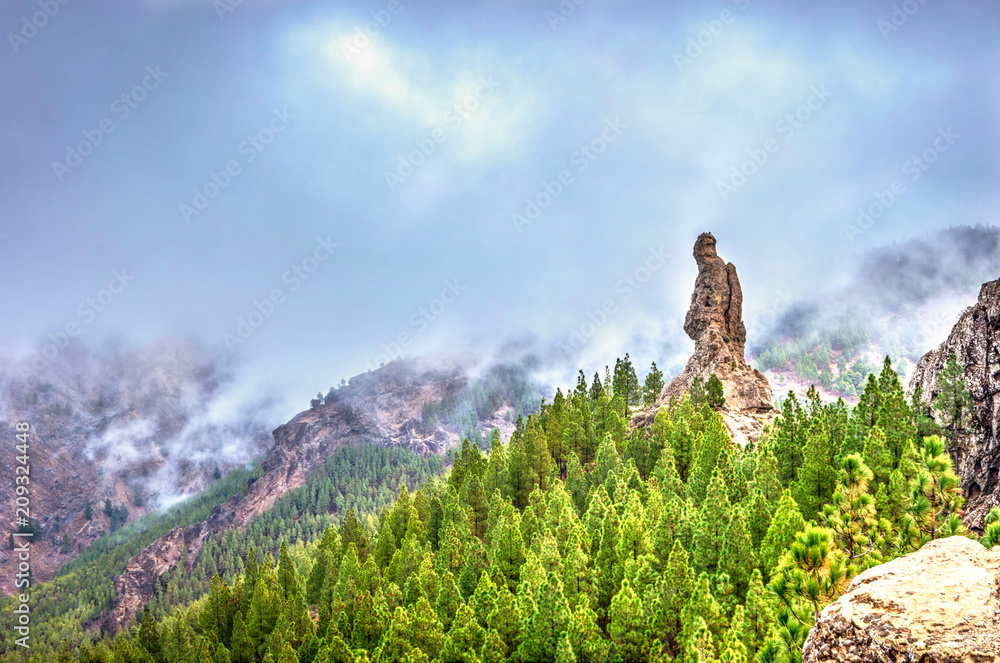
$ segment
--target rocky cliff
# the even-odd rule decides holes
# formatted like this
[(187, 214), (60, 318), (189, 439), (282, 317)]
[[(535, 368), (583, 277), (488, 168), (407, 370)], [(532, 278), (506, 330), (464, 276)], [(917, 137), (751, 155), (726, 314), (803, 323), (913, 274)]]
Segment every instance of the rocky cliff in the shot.
[(732, 438), (739, 443), (757, 439), (763, 428), (775, 416), (770, 385), (762, 373), (748, 365), (745, 358), (746, 329), (742, 319), (743, 294), (735, 266), (717, 255), (715, 236), (705, 232), (696, 239), (693, 254), (699, 270), (683, 329), (695, 343), (695, 349), (683, 372), (666, 385), (655, 405), (637, 417), (636, 423), (649, 423), (658, 408), (688, 390), (696, 376), (706, 382), (714, 372), (722, 383), (726, 401), (722, 414)]
[(803, 663), (899, 663), (911, 661), (925, 663), (1000, 663), (1000, 546), (989, 551), (976, 541), (962, 537), (934, 540), (916, 552), (869, 570), (856, 577), (845, 594), (822, 611), (806, 642), (803, 657)]
[(1000, 280), (985, 283), (981, 288), (977, 303), (963, 312), (947, 339), (938, 348), (922, 356), (911, 378), (908, 390), (911, 394), (920, 387), (925, 404), (929, 405), (938, 393), (937, 376), (947, 363), (949, 355), (954, 353), (959, 363), (964, 366), (964, 379), (976, 407), (972, 425), (955, 431), (949, 449), (957, 472), (962, 479), (963, 491), (967, 500), (965, 521), (968, 526), (978, 529), (982, 527), (984, 517), (991, 507), (1000, 503), (1000, 386)]
[[(110, 634), (129, 624), (153, 595), (163, 575), (177, 566), (186, 546), (190, 565), (196, 561), (205, 541), (210, 535), (233, 528), (241, 529), (272, 505), (282, 495), (304, 484), (310, 472), (343, 444), (354, 442), (406, 448), (425, 455), (442, 452), (460, 442), (460, 432), (455, 424), (445, 421), (437, 425), (426, 424), (421, 417), (425, 402), (460, 401), (470, 381), (463, 370), (456, 366), (443, 369), (423, 369), (416, 362), (400, 360), (351, 379), (348, 385), (330, 393), (323, 404), (299, 414), (273, 431), (274, 445), (262, 460), (263, 476), (251, 483), (246, 494), (216, 507), (205, 521), (185, 528), (176, 528), (131, 559), (123, 573), (115, 579), (115, 595), (112, 609), (102, 618), (101, 629)], [(509, 438), (515, 424), (504, 416), (510, 410), (505, 405), (480, 424), (481, 429), (499, 428), (504, 439)]]

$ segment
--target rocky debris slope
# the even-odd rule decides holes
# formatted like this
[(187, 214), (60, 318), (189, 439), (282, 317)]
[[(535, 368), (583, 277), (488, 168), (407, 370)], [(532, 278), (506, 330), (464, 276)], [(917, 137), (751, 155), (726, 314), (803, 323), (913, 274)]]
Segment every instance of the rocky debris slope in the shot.
[[(241, 529), (271, 506), (282, 495), (303, 485), (311, 471), (343, 444), (355, 442), (405, 448), (424, 455), (443, 452), (460, 442), (460, 431), (453, 425), (430, 426), (421, 419), (424, 403), (459, 400), (470, 381), (461, 368), (422, 369), (415, 362), (400, 360), (351, 379), (348, 385), (330, 393), (323, 404), (299, 414), (273, 431), (274, 444), (262, 461), (263, 475), (251, 484), (243, 498), (235, 497), (214, 509), (206, 521), (184, 528), (176, 528), (130, 560), (123, 574), (115, 579), (115, 596), (112, 608), (102, 619), (101, 629), (110, 633), (128, 625), (154, 594), (161, 577), (179, 564), (182, 549), (187, 546), (189, 564), (194, 564), (208, 536), (232, 528)], [(497, 427), (505, 439), (509, 437), (514, 425), (501, 416), (509, 410), (501, 408), (490, 419), (479, 422), (482, 431)]]
[(655, 405), (637, 418), (637, 424), (651, 421), (657, 409), (672, 397), (678, 398), (689, 389), (696, 376), (706, 382), (714, 372), (722, 382), (726, 403), (723, 415), (732, 438), (739, 443), (757, 439), (764, 426), (772, 420), (775, 414), (770, 386), (765, 375), (748, 365), (745, 358), (746, 329), (742, 319), (743, 294), (735, 266), (718, 257), (715, 236), (704, 232), (697, 238), (693, 254), (698, 266), (698, 274), (683, 329), (695, 343), (695, 349), (683, 372), (666, 385)]
[(909, 393), (921, 388), (923, 401), (929, 405), (938, 394), (937, 377), (946, 364), (951, 353), (955, 354), (958, 362), (964, 366), (964, 379), (975, 406), (973, 425), (956, 431), (949, 448), (957, 472), (962, 479), (963, 492), (967, 500), (965, 522), (972, 528), (981, 529), (985, 516), (992, 507), (1000, 503), (1000, 400), (997, 396), (1000, 392), (1000, 280), (982, 284), (977, 303), (964, 311), (948, 337), (938, 348), (924, 355), (918, 363), (909, 383)]
[(805, 644), (803, 663), (898, 663), (913, 661), (924, 663), (1000, 663), (1000, 546), (989, 551), (976, 541), (958, 536), (930, 542), (918, 551), (869, 570), (856, 577), (845, 594), (822, 611)]

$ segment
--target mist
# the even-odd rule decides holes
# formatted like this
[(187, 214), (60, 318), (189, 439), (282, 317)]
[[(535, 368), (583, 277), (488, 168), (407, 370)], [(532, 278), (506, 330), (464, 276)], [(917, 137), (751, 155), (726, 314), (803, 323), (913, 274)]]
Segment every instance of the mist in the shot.
[[(821, 346), (836, 355), (844, 355), (847, 362), (859, 361), (856, 379), (863, 379), (869, 370), (878, 368), (888, 355), (905, 381), (921, 357), (944, 341), (964, 310), (975, 303), (982, 283), (1000, 278), (1000, 228), (993, 226), (954, 226), (874, 249), (830, 272), (828, 287), (786, 298), (782, 305), (761, 315), (749, 337), (748, 351), (758, 368), (768, 371), (794, 370), (798, 377), (820, 382), (808, 366), (813, 357), (807, 357), (807, 367), (799, 366), (802, 357), (813, 354)], [(820, 363), (830, 363), (825, 356)]]

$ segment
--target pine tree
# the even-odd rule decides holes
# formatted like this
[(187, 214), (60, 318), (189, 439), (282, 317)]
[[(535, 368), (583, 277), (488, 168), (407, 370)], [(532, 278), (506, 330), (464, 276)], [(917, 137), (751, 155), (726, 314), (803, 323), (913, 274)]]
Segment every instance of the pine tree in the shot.
[(598, 372), (595, 372), (593, 381), (589, 393), (589, 397), (592, 402), (596, 402), (604, 392), (604, 390)]
[(675, 541), (662, 575), (656, 586), (655, 600), (649, 607), (649, 619), (650, 631), (660, 638), (661, 644), (668, 656), (676, 657), (680, 652), (679, 641), (681, 630), (681, 612), (689, 600), (694, 589), (695, 579), (690, 567), (688, 555), (679, 541)]
[(232, 640), (232, 663), (252, 663), (256, 660), (255, 647), (249, 636), (248, 630), (244, 620), (242, 612), (237, 612), (234, 621)]
[(435, 606), (438, 617), (442, 624), (445, 631), (448, 631), (451, 627), (459, 608), (463, 603), (455, 580), (455, 576), (451, 573), (445, 573), (442, 578), (440, 590), (438, 594)]
[(950, 353), (946, 365), (938, 374), (936, 378), (936, 384), (939, 391), (932, 404), (934, 411), (938, 413), (944, 427), (953, 435), (959, 430), (964, 428), (972, 423), (974, 419), (974, 402), (967, 389), (964, 378), (964, 367), (958, 363), (955, 353)]
[(744, 635), (747, 629), (743, 606), (739, 605), (735, 608), (730, 627), (725, 637), (722, 649), (722, 653), (719, 658), (720, 663), (749, 663), (748, 651), (744, 641)]
[(349, 509), (345, 514), (339, 532), (341, 540), (342, 554), (345, 554), (348, 548), (352, 543), (355, 547), (357, 556), (359, 562), (364, 562), (367, 555), (369, 545), (367, 536), (361, 523), (353, 509)]
[(744, 601), (749, 586), (751, 574), (758, 567), (749, 527), (743, 509), (738, 506), (732, 509), (733, 515), (722, 543), (718, 567), (720, 571), (728, 574), (740, 603)]
[(760, 547), (760, 564), (765, 577), (770, 577), (785, 551), (795, 539), (796, 534), (805, 529), (805, 523), (797, 504), (791, 495), (790, 491), (786, 490), (782, 495), (770, 526)]
[(491, 437), (490, 451), (487, 463), (484, 485), (484, 492), (487, 499), (491, 498), (495, 490), (502, 490), (504, 483), (504, 478), (506, 471), (506, 460), (503, 446), (498, 429), (494, 428)]
[(696, 616), (687, 629), (682, 646), (680, 660), (686, 663), (713, 663), (716, 659), (716, 651), (712, 635), (704, 619)]
[(276, 659), (276, 663), (299, 663), (298, 657), (295, 651), (288, 642), (285, 642), (280, 654)]
[(545, 490), (548, 486), (549, 478), (553, 470), (554, 462), (549, 450), (545, 433), (534, 423), (535, 419), (530, 419), (527, 426), (524, 441), (524, 448), (526, 460), (531, 472), (531, 481), (535, 487)]
[(688, 392), (691, 404), (696, 410), (700, 410), (707, 402), (707, 396), (705, 391), (704, 382), (700, 376), (695, 376), (690, 387)]
[(769, 590), (778, 597), (782, 608), (778, 615), (779, 634), (786, 647), (798, 651), (803, 644), (807, 630), (818, 618), (821, 609), (841, 595), (846, 588), (848, 579), (842, 553), (833, 545), (833, 534), (830, 530), (810, 526), (797, 535), (795, 540), (783, 557), (768, 586)]
[(697, 569), (713, 574), (717, 570), (719, 557), (732, 516), (732, 509), (720, 473), (715, 471), (707, 489), (706, 497), (700, 508), (694, 535), (694, 564)]
[(807, 427), (805, 435), (805, 445), (803, 449), (804, 462), (799, 472), (798, 478), (794, 485), (793, 494), (799, 506), (804, 518), (812, 520), (816, 518), (822, 506), (830, 501), (835, 487), (836, 479), (836, 472), (830, 448), (829, 436), (820, 419), (813, 419)]
[(428, 658), (432, 660), (438, 657), (444, 645), (444, 636), (442, 626), (429, 602), (425, 598), (421, 598), (409, 609), (410, 613), (409, 627), (407, 634), (412, 645), (420, 649)]
[(281, 599), (283, 603), (300, 599), (304, 600), (304, 589), (302, 581), (295, 565), (292, 561), (288, 551), (286, 543), (283, 540), (280, 545), (277, 572), (278, 587), (281, 594)]
[(143, 616), (139, 631), (137, 642), (152, 658), (157, 663), (164, 663), (165, 660), (163, 656), (161, 636), (158, 628), (151, 612), (147, 604), (143, 611)]
[(722, 607), (715, 598), (708, 575), (703, 572), (695, 583), (691, 597), (681, 612), (681, 620), (682, 630), (681, 634), (682, 648), (684, 642), (690, 642), (694, 636), (695, 626), (698, 622), (705, 623), (713, 639), (714, 646), (718, 648), (722, 643), (725, 632), (728, 627), (726, 615)]
[(981, 544), (987, 548), (992, 548), (996, 546), (1000, 546), (1000, 507), (994, 506), (987, 515), (984, 520), (984, 534), (980, 540)]
[(892, 454), (888, 448), (885, 434), (878, 425), (872, 427), (864, 441), (861, 457), (864, 463), (873, 474), (873, 480), (876, 488), (880, 485), (888, 483), (890, 476), (894, 469)]
[(577, 659), (570, 642), (568, 633), (564, 633), (560, 636), (556, 651), (555, 663), (577, 663)]
[(572, 615), (567, 630), (567, 635), (578, 663), (602, 663), (607, 660), (609, 646), (598, 626), (596, 613), (585, 603), (581, 602), (577, 606)]
[(778, 478), (782, 485), (786, 487), (796, 478), (803, 461), (803, 453), (805, 426), (805, 415), (794, 393), (790, 390), (788, 395), (782, 403), (782, 411), (780, 417), (775, 421), (772, 434), (768, 439), (772, 452), (778, 463)]
[(373, 551), (373, 556), (375, 563), (380, 570), (385, 570), (391, 561), (397, 549), (395, 538), (392, 531), (392, 528), (388, 522), (383, 522), (378, 534)]
[(645, 634), (645, 614), (642, 601), (632, 588), (627, 578), (622, 581), (621, 589), (612, 600), (609, 612), (609, 636), (616, 646), (616, 652), (624, 663), (638, 663), (646, 660), (645, 652), (647, 645)]
[(523, 640), (517, 651), (524, 663), (543, 663), (554, 660), (559, 639), (568, 627), (570, 616), (569, 607), (563, 594), (561, 579), (553, 572), (549, 572), (539, 589), (534, 612), (528, 621)]
[(502, 520), (499, 526), (498, 536), (494, 544), (494, 550), (492, 559), (491, 572), (498, 582), (503, 582), (510, 591), (515, 591), (520, 578), (520, 570), (525, 561), (525, 549), (520, 526), (520, 517), (515, 511), (511, 511)]
[[(338, 634), (334, 634), (327, 637), (325, 642), (322, 646), (318, 657), (314, 663), (355, 663), (355, 658), (347, 645)], [(234, 659), (233, 663), (237, 663)]]
[(756, 551), (760, 549), (761, 544), (772, 521), (771, 505), (760, 490), (754, 490), (750, 498), (750, 504), (747, 515), (747, 526), (750, 534), (752, 549)]
[[(880, 531), (875, 502), (868, 490), (874, 475), (859, 456), (855, 454), (843, 458), (836, 491), (830, 504), (824, 506), (821, 515), (821, 522), (834, 532), (836, 545), (845, 552), (848, 575), (856, 575), (860, 570), (879, 562), (880, 549), (886, 546), (885, 533)], [(873, 557), (870, 562), (865, 560), (869, 556)], [(888, 529), (886, 522), (884, 529)]]
[(477, 654), (482, 648), (485, 642), (485, 632), (475, 617), (471, 609), (463, 603), (457, 611), (455, 618), (455, 625), (448, 631), (440, 659), (441, 663), (480, 663)]
[(56, 659), (56, 663), (75, 663), (75, 661), (70, 650), (69, 640), (64, 640), (63, 645)]
[(525, 443), (523, 436), (515, 432), (507, 446), (508, 456), (504, 496), (509, 498), (516, 508), (523, 509), (527, 504), (527, 498), (534, 486), (537, 475), (530, 463), (524, 447)]
[(481, 575), (478, 584), (470, 602), (477, 620), (482, 627), (487, 627), (487, 620), (489, 615), (495, 607), (497, 602), (497, 589), (489, 574), (484, 571)]
[(749, 656), (755, 656), (758, 650), (763, 647), (775, 624), (775, 619), (773, 601), (773, 595), (769, 593), (764, 585), (762, 576), (759, 569), (754, 569), (746, 596), (745, 611), (745, 618), (747, 626), (744, 640)]
[(465, 500), (468, 506), (469, 524), (473, 535), (477, 537), (481, 540), (485, 537), (488, 513), (488, 504), (483, 486), (478, 476), (474, 475), (467, 481), (466, 490), (466, 496)]
[(654, 403), (663, 389), (665, 384), (663, 374), (657, 367), (655, 361), (651, 365), (650, 371), (647, 375), (644, 382), (642, 403), (645, 407)]
[(715, 373), (712, 373), (706, 384), (706, 397), (708, 405), (714, 410), (720, 410), (725, 404), (726, 400), (724, 394), (723, 386), (721, 381)]
[(614, 396), (621, 398), (623, 408), (622, 416), (628, 419), (628, 407), (640, 404), (642, 394), (637, 377), (628, 353), (626, 353), (625, 358), (617, 360), (612, 384)]
[(922, 536), (928, 540), (966, 533), (958, 514), (964, 504), (959, 477), (953, 472), (953, 463), (941, 438), (933, 436), (924, 439), (919, 449), (921, 466), (916, 477), (911, 483), (911, 511)]
[(576, 454), (571, 452), (567, 459), (567, 473), (565, 487), (570, 494), (577, 513), (583, 513), (585, 509), (586, 501), (589, 491), (589, 484), (587, 478)]
[(487, 618), (489, 632), (494, 633), (503, 644), (504, 651), (513, 653), (517, 651), (524, 633), (524, 614), (519, 603), (513, 593), (508, 589), (506, 585), (501, 583), (498, 587), (496, 605)]

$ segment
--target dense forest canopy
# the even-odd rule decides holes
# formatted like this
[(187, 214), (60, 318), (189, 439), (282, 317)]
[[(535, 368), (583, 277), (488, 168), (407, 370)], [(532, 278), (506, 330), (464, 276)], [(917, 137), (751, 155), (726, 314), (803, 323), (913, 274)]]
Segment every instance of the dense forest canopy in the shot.
[[(340, 450), (303, 486), (242, 532), (227, 532), (207, 545), (198, 561), (166, 578), (160, 593), (131, 629), (103, 638), (81, 628), (102, 599), (68, 610), (48, 604), (73, 594), (42, 587), (36, 611), (52, 616), (44, 641), (31, 653), (8, 651), (3, 659), (72, 662), (380, 663), (422, 661), (485, 663), (640, 661), (684, 662), (799, 661), (805, 636), (822, 607), (839, 596), (857, 573), (942, 537), (968, 534), (960, 521), (963, 500), (940, 429), (916, 400), (908, 401), (888, 357), (879, 375), (869, 374), (857, 407), (821, 402), (814, 389), (803, 403), (789, 393), (775, 422), (756, 446), (732, 445), (711, 389), (698, 388), (659, 411), (649, 429), (628, 426), (638, 383), (630, 364), (619, 360), (615, 373), (557, 394), (535, 414), (520, 418), (508, 444), (494, 430), (487, 454), (466, 440), (448, 473), (410, 453), (363, 446)], [(963, 399), (960, 372), (943, 376), (945, 399)], [(1000, 512), (989, 518), (983, 545), (1000, 543)], [(111, 559), (90, 554), (78, 567), (115, 570)], [(954, 411), (956, 403), (937, 401), (940, 412)], [(56, 583), (70, 579), (80, 570), (70, 569)]]

